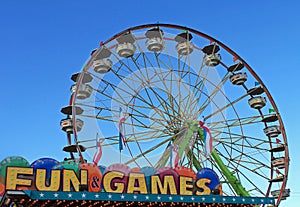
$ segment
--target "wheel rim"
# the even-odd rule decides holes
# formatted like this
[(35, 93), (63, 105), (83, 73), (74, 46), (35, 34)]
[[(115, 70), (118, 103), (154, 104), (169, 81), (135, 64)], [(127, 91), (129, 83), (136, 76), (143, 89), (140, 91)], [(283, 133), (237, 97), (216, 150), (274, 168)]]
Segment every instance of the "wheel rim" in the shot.
[[(92, 156), (94, 152), (94, 140), (95, 134), (100, 134), (103, 148), (109, 148), (116, 153), (118, 149), (118, 122), (120, 115), (120, 108), (125, 112), (127, 117), (124, 126), (127, 146), (122, 152), (122, 162), (135, 166), (142, 167), (146, 165), (157, 166), (162, 154), (166, 155), (166, 147), (171, 139), (175, 144), (180, 145), (188, 130), (186, 125), (189, 121), (197, 122), (203, 115), (214, 137), (214, 150), (228, 169), (236, 175), (251, 196), (269, 196), (270, 192), (275, 189), (281, 190), (276, 204), (279, 204), (285, 187), (288, 172), (289, 160), (286, 134), (283, 123), (275, 103), (267, 88), (251, 67), (236, 53), (219, 41), (207, 35), (192, 29), (175, 25), (159, 24), (139, 26), (125, 30), (107, 41), (91, 56), (83, 67), (82, 72), (91, 74), (93, 78), (91, 85), (93, 92), (91, 97), (83, 100), (77, 98), (78, 89), (73, 97), (73, 106), (78, 106), (84, 109), (84, 113), (80, 115), (73, 115), (73, 124), (77, 118), (84, 120), (84, 128), (80, 131), (74, 129), (74, 136), (76, 144), (83, 144), (88, 148), (87, 152)], [(226, 184), (228, 180), (223, 171), (216, 162), (214, 157), (205, 155), (203, 141), (197, 137), (197, 131), (190, 137), (188, 146), (194, 156), (190, 158), (186, 152), (181, 158), (181, 164), (195, 168), (194, 158), (200, 161), (202, 167), (211, 167), (219, 174), (220, 178), (225, 184), (224, 192), (228, 195), (234, 195), (238, 194), (231, 186)], [(285, 147), (283, 152), (268, 152), (277, 145), (273, 137), (267, 136), (262, 132), (262, 128), (273, 125), (260, 120), (269, 115), (266, 108), (272, 108), (279, 120), (275, 122), (280, 128), (280, 138)], [(246, 92), (251, 88), (251, 83), (258, 82), (263, 89), (263, 94), (267, 99), (267, 105), (260, 109), (251, 109), (247, 101), (250, 97), (257, 97)], [(152, 52), (147, 49), (145, 32), (153, 28), (159, 28), (165, 44), (161, 52)], [(107, 48), (111, 53), (112, 68), (109, 72), (101, 74), (94, 71), (92, 65), (103, 47)], [(133, 57), (121, 57), (116, 50), (119, 44), (117, 39), (128, 33), (133, 34), (135, 50)], [(220, 53), (222, 57), (221, 63), (214, 67), (205, 66), (203, 49), (205, 45), (216, 45), (220, 47)], [(188, 51), (183, 55), (178, 55), (176, 48), (177, 43), (174, 38), (183, 31), (193, 35), (193, 51)], [(236, 75), (239, 71), (229, 72), (228, 67), (240, 61), (245, 67), (241, 71), (248, 73), (248, 80), (240, 85), (233, 85), (230, 81), (230, 76)], [(283, 156), (285, 163), (283, 169), (278, 169), (271, 165), (271, 158)], [(284, 176), (283, 182), (277, 183), (267, 182), (277, 176), (276, 174)], [(77, 83), (77, 89), (83, 84), (81, 75)], [(101, 158), (112, 162), (110, 156)], [(125, 51), (123, 56), (129, 55), (130, 51)], [(164, 165), (169, 164), (165, 161)]]

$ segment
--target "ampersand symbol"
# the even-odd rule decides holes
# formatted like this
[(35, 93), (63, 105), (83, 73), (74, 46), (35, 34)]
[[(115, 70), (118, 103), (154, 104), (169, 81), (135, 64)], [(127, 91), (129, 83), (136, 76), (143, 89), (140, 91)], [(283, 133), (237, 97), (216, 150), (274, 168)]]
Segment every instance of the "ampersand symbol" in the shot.
[(98, 176), (93, 176), (92, 179), (93, 180), (91, 184), (92, 188), (99, 188), (100, 187), (99, 182), (100, 180)]
[(99, 192), (101, 189), (101, 173), (100, 175), (97, 173), (93, 174), (92, 174), (89, 179), (89, 192)]

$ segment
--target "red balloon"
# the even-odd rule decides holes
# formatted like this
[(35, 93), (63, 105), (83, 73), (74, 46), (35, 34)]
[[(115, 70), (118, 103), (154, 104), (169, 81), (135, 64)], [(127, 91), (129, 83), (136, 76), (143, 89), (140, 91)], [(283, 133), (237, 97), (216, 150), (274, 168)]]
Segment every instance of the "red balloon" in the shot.
[(1, 174), (0, 176), (0, 196), (3, 196), (5, 192), (5, 179)]
[[(112, 171), (124, 173), (124, 177), (121, 179), (116, 179), (112, 180), (111, 184), (113, 187), (116, 182), (120, 183), (124, 183), (124, 186), (127, 186), (128, 181), (128, 177), (131, 170), (129, 166), (123, 165), (125, 164), (115, 163), (117, 164), (113, 164), (107, 167), (104, 172), (104, 177), (105, 175), (105, 174)], [(126, 192), (126, 188), (124, 188), (123, 193), (125, 193)]]
[(90, 163), (82, 163), (84, 164), (80, 164), (78, 169), (81, 170), (81, 169), (89, 171), (88, 172), (88, 191), (91, 192), (100, 192), (101, 190), (102, 174), (100, 170), (97, 165)]
[(163, 168), (159, 168), (157, 172), (157, 174), (159, 174), (161, 180), (163, 180), (164, 176), (170, 175), (174, 177), (175, 185), (178, 186), (180, 185), (178, 185), (179, 183), (179, 175), (173, 168), (167, 167), (161, 167)]
[(175, 168), (175, 170), (180, 176), (191, 177), (194, 179), (192, 180), (196, 180), (197, 176), (196, 178), (196, 173), (191, 169), (187, 167), (183, 166), (179, 166)]

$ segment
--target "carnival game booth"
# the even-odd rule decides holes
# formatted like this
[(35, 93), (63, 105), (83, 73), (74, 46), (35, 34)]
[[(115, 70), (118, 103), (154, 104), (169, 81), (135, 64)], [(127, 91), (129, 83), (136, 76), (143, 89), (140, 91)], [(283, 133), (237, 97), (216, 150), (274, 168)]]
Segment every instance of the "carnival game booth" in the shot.
[(80, 164), (73, 161), (67, 161), (59, 162), (51, 158), (42, 158), (37, 160), (30, 164), (23, 158), (18, 157), (9, 157), (1, 162), (1, 196), (3, 196), (0, 203), (1, 206), (12, 206), (16, 207), (29, 206), (110, 206), (225, 206), (250, 206), (262, 204), (275, 204), (275, 198), (232, 196), (222, 196), (222, 191), (218, 176), (210, 168), (203, 168), (197, 174), (188, 168), (183, 167), (171, 168), (166, 167), (156, 170), (150, 167), (138, 169), (132, 169), (122, 164), (114, 164), (105, 168), (102, 166), (97, 166), (93, 164)]

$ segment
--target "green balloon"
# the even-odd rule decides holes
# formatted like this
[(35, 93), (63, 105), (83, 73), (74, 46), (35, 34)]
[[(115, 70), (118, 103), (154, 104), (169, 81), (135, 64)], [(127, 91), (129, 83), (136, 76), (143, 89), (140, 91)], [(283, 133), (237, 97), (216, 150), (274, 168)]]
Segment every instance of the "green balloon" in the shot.
[(0, 175), (2, 175), (5, 179), (6, 175), (6, 168), (10, 166), (15, 167), (29, 167), (30, 165), (28, 161), (24, 158), (20, 156), (10, 156), (4, 159), (0, 162)]
[(63, 166), (64, 169), (68, 169), (73, 170), (76, 172), (77, 172), (79, 164), (73, 160), (69, 160), (67, 161), (63, 161), (59, 163)]

